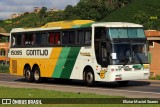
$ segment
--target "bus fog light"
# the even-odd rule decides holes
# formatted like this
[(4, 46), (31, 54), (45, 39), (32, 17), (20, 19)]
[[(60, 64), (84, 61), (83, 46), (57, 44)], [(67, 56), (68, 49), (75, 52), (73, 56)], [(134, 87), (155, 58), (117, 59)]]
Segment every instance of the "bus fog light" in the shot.
[(145, 76), (149, 75), (149, 73), (144, 73), (144, 77)]

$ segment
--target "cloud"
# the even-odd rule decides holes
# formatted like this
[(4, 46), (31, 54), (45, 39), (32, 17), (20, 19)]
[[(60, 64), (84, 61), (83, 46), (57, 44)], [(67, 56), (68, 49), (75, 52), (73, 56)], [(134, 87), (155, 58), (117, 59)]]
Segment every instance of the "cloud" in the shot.
[(75, 5), (80, 1), (78, 0), (0, 0), (0, 19), (4, 19), (9, 18), (10, 15), (14, 13), (30, 12), (33, 11), (34, 7), (41, 7), (54, 8), (63, 9), (68, 5)]

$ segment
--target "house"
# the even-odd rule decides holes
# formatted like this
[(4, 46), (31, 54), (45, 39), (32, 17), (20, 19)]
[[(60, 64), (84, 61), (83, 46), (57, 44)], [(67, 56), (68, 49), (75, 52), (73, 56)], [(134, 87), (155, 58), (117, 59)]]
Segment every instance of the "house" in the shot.
[(11, 14), (10, 19), (16, 18), (22, 16), (24, 14), (18, 13), (14, 13), (16, 14)]
[(9, 62), (8, 54), (9, 48), (9, 33), (0, 33), (0, 64), (8, 64)]
[(35, 13), (39, 13), (42, 8), (38, 7), (34, 7), (34, 11)]
[(56, 12), (60, 10), (56, 8), (52, 8), (48, 11), (51, 12)]
[(160, 31), (152, 30), (147, 30), (146, 29), (145, 34), (149, 43), (149, 53), (150, 67), (151, 76), (155, 76), (160, 75)]

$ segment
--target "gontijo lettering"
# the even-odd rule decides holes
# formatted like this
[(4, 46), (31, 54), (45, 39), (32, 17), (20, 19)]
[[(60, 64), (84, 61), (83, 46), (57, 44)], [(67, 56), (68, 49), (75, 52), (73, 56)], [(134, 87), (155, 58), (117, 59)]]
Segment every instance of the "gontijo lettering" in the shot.
[(26, 55), (29, 56), (47, 56), (48, 54), (48, 50), (44, 49), (46, 50), (26, 50)]

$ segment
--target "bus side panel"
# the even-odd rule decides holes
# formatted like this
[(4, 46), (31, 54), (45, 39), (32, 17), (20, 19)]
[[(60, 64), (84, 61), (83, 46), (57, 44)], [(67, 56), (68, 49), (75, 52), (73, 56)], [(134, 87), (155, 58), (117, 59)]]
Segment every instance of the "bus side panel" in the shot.
[(71, 79), (70, 78), (72, 71), (73, 73), (73, 68), (77, 59), (78, 53), (79, 55), (80, 47), (73, 47), (71, 48), (66, 61), (65, 66), (64, 64), (65, 70), (64, 68), (61, 74), (61, 78)]
[(83, 78), (83, 71), (86, 66), (90, 66), (93, 70), (93, 72), (97, 72), (95, 70), (97, 64), (94, 58), (93, 59), (93, 54), (95, 53), (92, 52), (90, 47), (82, 47), (81, 50), (80, 50), (76, 60), (71, 74), (70, 79), (77, 79), (82, 80)]
[(56, 65), (52, 75), (53, 78), (60, 78), (62, 71), (65, 67), (64, 66), (70, 50), (70, 47), (65, 47), (64, 49), (63, 47), (59, 57)]
[(49, 59), (43, 60), (45, 59), (40, 59), (42, 60), (40, 64), (44, 65), (41, 67), (41, 76), (43, 77), (47, 77), (51, 78), (52, 76), (57, 63), (58, 63), (58, 61), (60, 54), (62, 50), (62, 48), (53, 48)]
[(65, 47), (63, 48), (57, 63), (52, 76), (54, 78), (61, 78), (70, 79), (70, 76), (73, 70), (73, 68), (75, 64), (75, 62), (79, 53), (80, 49), (80, 47)]
[(24, 72), (23, 73), (25, 63), (29, 61), (30, 63), (30, 60), (26, 60), (26, 58), (11, 58), (10, 61), (10, 74), (16, 75), (23, 76)]

